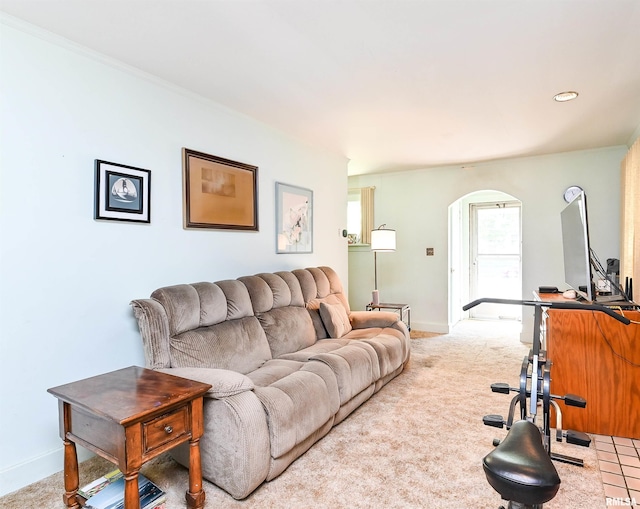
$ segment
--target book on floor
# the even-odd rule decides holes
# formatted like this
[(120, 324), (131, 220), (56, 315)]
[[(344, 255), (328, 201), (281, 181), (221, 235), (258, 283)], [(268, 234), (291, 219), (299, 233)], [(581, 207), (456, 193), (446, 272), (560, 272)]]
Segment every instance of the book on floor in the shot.
[[(87, 499), (85, 509), (124, 509), (124, 477), (120, 476), (102, 487), (96, 494)], [(140, 509), (163, 509), (166, 499), (166, 494), (156, 485), (143, 475), (139, 475), (138, 480), (140, 503)]]

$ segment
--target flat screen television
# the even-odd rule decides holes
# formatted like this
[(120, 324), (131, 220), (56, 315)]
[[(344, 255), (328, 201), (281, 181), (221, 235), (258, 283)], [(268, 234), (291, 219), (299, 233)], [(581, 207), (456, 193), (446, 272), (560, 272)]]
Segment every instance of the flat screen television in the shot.
[(589, 301), (595, 301), (591, 260), (591, 254), (589, 238), (586, 195), (582, 191), (561, 211), (562, 237), (564, 260), (565, 283), (577, 292), (579, 296)]

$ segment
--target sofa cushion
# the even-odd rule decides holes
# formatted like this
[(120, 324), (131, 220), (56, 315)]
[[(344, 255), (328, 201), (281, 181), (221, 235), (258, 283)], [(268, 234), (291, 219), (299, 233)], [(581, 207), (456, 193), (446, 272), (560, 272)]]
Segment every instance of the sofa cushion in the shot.
[[(246, 276), (237, 279), (243, 283), (247, 290), (250, 298), (254, 313), (263, 312), (274, 308), (274, 292), (267, 282), (263, 278), (256, 276)], [(278, 285), (280, 290), (284, 287), (284, 291), (278, 291), (281, 300), (284, 300), (284, 305), (290, 304), (290, 293), (284, 281), (280, 280), (282, 284)]]
[(410, 346), (408, 337), (398, 330), (390, 327), (384, 328), (372, 328), (365, 329), (354, 329), (343, 338), (365, 343), (372, 346), (376, 352), (379, 361), (380, 377), (383, 378), (394, 372), (404, 364), (410, 355)]
[(172, 336), (200, 327), (200, 302), (198, 293), (192, 285), (186, 284), (180, 284), (161, 288), (156, 290), (151, 294), (151, 298), (157, 300), (163, 307), (167, 315), (169, 328), (169, 335)]
[(207, 326), (219, 323), (227, 319), (227, 300), (225, 295), (221, 288), (216, 283), (203, 282), (192, 284), (198, 295), (200, 303), (200, 326)]
[(170, 339), (171, 366), (181, 368), (186, 367), (226, 369), (245, 374), (258, 368), (268, 360), (272, 358), (265, 333), (256, 317), (251, 316), (233, 320), (228, 320), (218, 324), (207, 327), (202, 327), (184, 332)]
[[(284, 271), (274, 273), (282, 279), (289, 288), (291, 295), (291, 300), (290, 305), (305, 307), (305, 302), (299, 280), (292, 272)], [(265, 278), (266, 274), (260, 274), (260, 278), (261, 277)], [(277, 302), (274, 305), (274, 307), (278, 307)], [(274, 300), (278, 301), (277, 300), (274, 296)], [(274, 293), (275, 296), (275, 290)]]
[(339, 339), (333, 338), (327, 338), (316, 341), (313, 345), (297, 351), (280, 355), (278, 358), (299, 361), (307, 361), (316, 355), (322, 353), (328, 353), (348, 345), (351, 340), (343, 338)]
[(222, 289), (227, 301), (227, 320), (231, 320), (254, 315), (253, 308), (249, 293), (245, 285), (240, 280), (226, 280), (215, 283)]
[(333, 418), (341, 405), (335, 376), (325, 363), (313, 362), (304, 363), (277, 359), (269, 361), (256, 371), (248, 374), (256, 386), (254, 392), (262, 403), (266, 413), (270, 437), (271, 452), (272, 458), (278, 458), (305, 440)]
[(341, 405), (347, 403), (355, 396), (375, 383), (380, 377), (379, 364), (375, 349), (369, 344), (358, 341), (354, 341), (345, 346), (328, 353), (319, 354), (311, 358), (325, 364), (330, 367), (336, 378), (339, 392)]
[(244, 392), (252, 390), (254, 386), (253, 382), (245, 375), (233, 371), (208, 368), (165, 368), (157, 370), (172, 375), (209, 384), (212, 386), (205, 395), (205, 397), (220, 399)]
[(229, 319), (237, 319), (253, 315), (253, 309), (249, 294), (246, 288), (239, 280), (229, 280), (216, 283), (201, 283), (176, 285), (161, 288), (153, 292), (151, 297), (159, 302), (165, 310), (167, 316), (170, 336), (174, 336), (190, 330), (219, 323)]
[(265, 332), (273, 357), (278, 358), (285, 354), (295, 352), (310, 346), (316, 342), (316, 336), (314, 327), (309, 312), (303, 307), (290, 306), (271, 310), (267, 312), (257, 314), (260, 323)]
[(258, 318), (265, 332), (274, 358), (312, 345), (316, 340), (315, 329), (309, 313), (305, 307), (300, 286), (297, 279), (290, 273), (271, 274), (263, 273), (258, 275), (239, 278), (246, 287), (252, 303), (254, 313)]
[(339, 303), (335, 304), (329, 304), (325, 302), (321, 302), (319, 308), (321, 318), (324, 325), (331, 338), (340, 338), (352, 330), (352, 327), (346, 310), (343, 305)]

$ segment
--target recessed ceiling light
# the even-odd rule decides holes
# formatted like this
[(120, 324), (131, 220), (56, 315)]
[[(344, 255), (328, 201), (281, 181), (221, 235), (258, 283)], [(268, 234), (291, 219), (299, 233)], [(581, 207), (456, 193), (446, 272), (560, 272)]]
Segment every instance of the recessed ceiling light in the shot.
[(565, 102), (573, 100), (578, 97), (578, 93), (574, 91), (566, 91), (557, 94), (552, 98), (557, 102)]

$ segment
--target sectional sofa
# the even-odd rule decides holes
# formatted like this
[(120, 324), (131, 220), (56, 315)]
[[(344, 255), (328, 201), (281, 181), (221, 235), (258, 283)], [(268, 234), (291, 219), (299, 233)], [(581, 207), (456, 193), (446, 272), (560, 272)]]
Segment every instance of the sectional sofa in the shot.
[[(139, 299), (131, 302), (140, 330), (145, 356), (146, 367), (211, 384), (212, 388), (205, 397), (204, 409), (205, 433), (200, 442), (203, 476), (237, 499), (245, 498), (263, 482), (272, 480), (315, 443), (404, 369), (410, 357), (409, 331), (395, 312), (351, 311), (340, 280), (335, 271), (327, 266), (282, 272), (264, 273), (225, 281), (174, 285), (155, 290), (149, 299)], [(188, 467), (188, 446), (173, 452), (176, 460)]]

